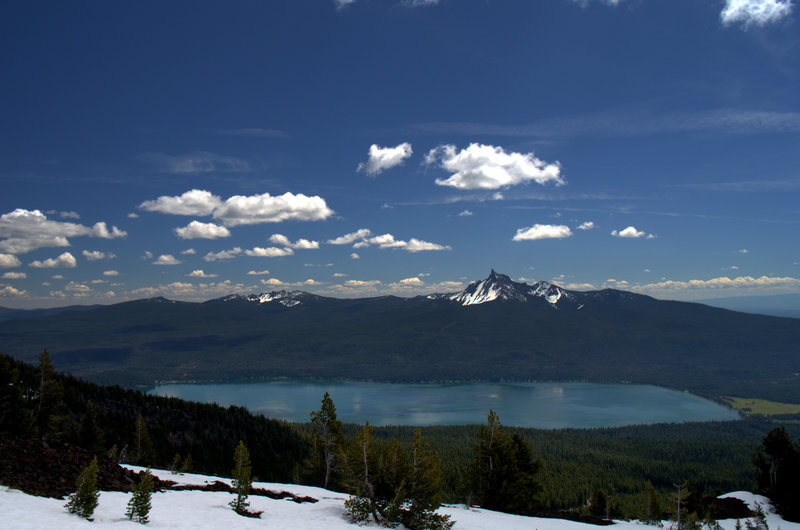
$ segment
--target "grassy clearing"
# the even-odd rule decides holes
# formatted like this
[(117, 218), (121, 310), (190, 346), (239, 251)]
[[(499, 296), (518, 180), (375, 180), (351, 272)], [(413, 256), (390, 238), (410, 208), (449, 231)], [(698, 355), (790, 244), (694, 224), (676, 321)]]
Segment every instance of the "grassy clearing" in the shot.
[(724, 399), (737, 411), (747, 415), (765, 415), (767, 416), (793, 414), (800, 414), (800, 404), (775, 402), (762, 399), (754, 398), (725, 397)]

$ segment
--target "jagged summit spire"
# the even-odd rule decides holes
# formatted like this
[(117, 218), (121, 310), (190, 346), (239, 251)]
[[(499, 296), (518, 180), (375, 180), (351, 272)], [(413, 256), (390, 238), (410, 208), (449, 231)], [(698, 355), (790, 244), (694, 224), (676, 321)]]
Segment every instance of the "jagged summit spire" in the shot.
[(544, 299), (554, 306), (564, 296), (568, 296), (567, 292), (560, 288), (543, 281), (530, 285), (513, 281), (509, 276), (498, 273), (492, 268), (489, 275), (485, 280), (472, 282), (461, 292), (453, 294), (449, 298), (463, 305), (475, 305), (498, 300), (526, 302), (536, 299)]

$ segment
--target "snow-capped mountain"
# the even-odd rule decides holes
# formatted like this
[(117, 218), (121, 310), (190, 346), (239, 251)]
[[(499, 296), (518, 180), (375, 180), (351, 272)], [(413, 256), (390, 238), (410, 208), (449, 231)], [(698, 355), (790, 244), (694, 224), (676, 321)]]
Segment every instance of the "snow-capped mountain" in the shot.
[(463, 291), (447, 295), (449, 299), (455, 301), (464, 306), (481, 304), (497, 300), (515, 301), (526, 302), (536, 298), (543, 299), (555, 306), (560, 300), (569, 298), (571, 294), (557, 286), (544, 281), (538, 282), (532, 285), (512, 281), (507, 275), (497, 273), (492, 269), (490, 274), (485, 280), (472, 282)]
[(267, 293), (253, 294), (244, 296), (236, 294), (227, 296), (219, 299), (224, 302), (237, 301), (241, 300), (257, 304), (264, 304), (272, 302), (278, 303), (286, 307), (293, 307), (301, 304), (305, 298), (313, 295), (303, 291), (292, 291), (283, 290), (279, 291), (272, 291)]

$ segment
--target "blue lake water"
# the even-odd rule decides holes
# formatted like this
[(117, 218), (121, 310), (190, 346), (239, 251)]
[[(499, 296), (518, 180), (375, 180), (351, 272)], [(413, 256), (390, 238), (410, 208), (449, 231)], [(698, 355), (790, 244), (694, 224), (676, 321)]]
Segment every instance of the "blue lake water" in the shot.
[(485, 423), (489, 409), (496, 410), (503, 425), (554, 429), (605, 427), (640, 424), (738, 419), (737, 413), (721, 405), (691, 394), (647, 385), (579, 383), (501, 383), (411, 384), (321, 381), (279, 381), (270, 382), (231, 384), (164, 384), (151, 389), (150, 394), (218, 404), (223, 406), (238, 405), (266, 416), (296, 422), (307, 422), (311, 411), (319, 409), (323, 394), (328, 391), (335, 402), (338, 418), (345, 422), (362, 424), (367, 421), (374, 425), (450, 425)]

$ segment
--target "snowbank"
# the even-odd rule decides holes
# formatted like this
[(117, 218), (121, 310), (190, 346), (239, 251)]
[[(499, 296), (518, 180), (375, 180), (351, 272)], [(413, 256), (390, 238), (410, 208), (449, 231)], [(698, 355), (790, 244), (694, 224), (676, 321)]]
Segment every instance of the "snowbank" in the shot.
[[(342, 517), (345, 495), (319, 488), (289, 484), (259, 483), (252, 486), (317, 498), (320, 502), (299, 504), (286, 499), (278, 500), (255, 496), (249, 497), (251, 509), (264, 512), (261, 519), (251, 519), (235, 514), (228, 505), (234, 495), (222, 492), (170, 491), (154, 494), (147, 528), (156, 529), (190, 528), (195, 529), (249, 529), (279, 528), (289, 530), (347, 529), (353, 530), (359, 527), (347, 523)], [(101, 492), (93, 523), (66, 512), (63, 500), (32, 496), (0, 485), (0, 528), (11, 530), (37, 530), (55, 528), (62, 530), (81, 529), (131, 529), (144, 528), (124, 517), (130, 494), (118, 492)], [(587, 524), (554, 519), (535, 518), (511, 515), (479, 509), (469, 509), (463, 506), (445, 506), (439, 512), (451, 515), (456, 522), (454, 529), (467, 530), (500, 529), (505, 530), (591, 530), (599, 528)], [(760, 502), (768, 515), (768, 525), (773, 530), (800, 530), (800, 524), (787, 522), (774, 513), (766, 498), (744, 492), (735, 492), (725, 495), (740, 498), (752, 506)], [(229, 479), (191, 474), (172, 474), (168, 471), (152, 470), (153, 475), (182, 484), (200, 485), (218, 480), (229, 483)], [(633, 522), (619, 522), (614, 526), (620, 530), (653, 530), (655, 527)], [(724, 530), (735, 530), (735, 520), (719, 521)], [(134, 470), (142, 469), (130, 466)]]

